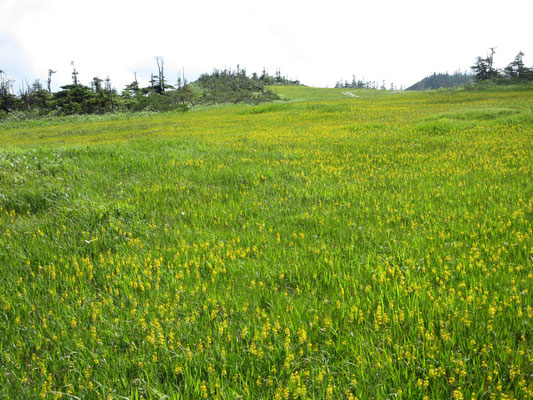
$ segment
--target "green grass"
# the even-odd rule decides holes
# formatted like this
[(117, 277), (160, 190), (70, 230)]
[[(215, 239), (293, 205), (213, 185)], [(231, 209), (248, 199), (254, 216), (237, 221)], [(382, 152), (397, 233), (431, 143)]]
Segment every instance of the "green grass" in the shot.
[(337, 89), (275, 87), (287, 101), (258, 105), (227, 105), (174, 113), (51, 119), (0, 125), (0, 398), (170, 399), (304, 399), (447, 399), (525, 399), (533, 396), (533, 150), (533, 92), (519, 91), (402, 93), (365, 92), (349, 98)]
[(282, 99), (296, 101), (323, 100), (354, 98), (344, 93), (351, 93), (356, 96), (365, 98), (374, 97), (379, 97), (390, 93), (384, 91), (361, 89), (326, 88), (318, 88), (302, 86), (270, 86), (269, 89), (278, 94)]

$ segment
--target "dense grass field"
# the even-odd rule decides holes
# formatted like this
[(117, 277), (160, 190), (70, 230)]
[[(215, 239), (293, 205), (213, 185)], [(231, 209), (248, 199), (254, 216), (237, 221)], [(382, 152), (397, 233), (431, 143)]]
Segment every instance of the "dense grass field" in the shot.
[(0, 399), (527, 399), (533, 396), (533, 92), (522, 91), (399, 93), (350, 90), (357, 98), (342, 93), (346, 90), (277, 87), (285, 101), (260, 105), (229, 105), (194, 109), (188, 113), (142, 114), (52, 119), (0, 124)]

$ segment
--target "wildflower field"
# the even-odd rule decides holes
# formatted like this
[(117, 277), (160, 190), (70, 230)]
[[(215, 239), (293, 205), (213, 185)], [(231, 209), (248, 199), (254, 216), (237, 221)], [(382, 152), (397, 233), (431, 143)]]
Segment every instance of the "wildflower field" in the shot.
[(533, 91), (513, 91), (401, 93), (328, 89), (278, 86), (275, 90), (288, 101), (257, 105), (226, 105), (177, 113), (119, 115), (12, 122), (0, 125), (0, 399), (533, 399)]

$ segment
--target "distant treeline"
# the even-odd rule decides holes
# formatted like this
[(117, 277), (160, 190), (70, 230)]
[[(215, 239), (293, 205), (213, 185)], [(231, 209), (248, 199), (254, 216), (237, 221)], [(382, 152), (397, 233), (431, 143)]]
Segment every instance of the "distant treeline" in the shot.
[[(351, 81), (343, 80), (337, 81), (335, 84), (335, 88), (356, 89), (363, 89), (382, 90), (397, 90), (398, 88), (392, 82), (388, 89), (386, 85), (385, 80), (382, 80), (381, 83), (378, 81), (367, 81), (364, 79), (357, 79), (354, 74)], [(401, 86), (400, 90), (404, 90)]]
[(279, 69), (273, 77), (264, 70), (261, 75), (254, 73), (250, 76), (239, 66), (235, 69), (214, 70), (211, 74), (204, 74), (196, 81), (189, 84), (183, 75), (173, 84), (169, 83), (165, 75), (163, 58), (157, 56), (157, 73), (151, 75), (148, 86), (141, 87), (135, 74), (135, 79), (120, 92), (113, 88), (109, 77), (104, 80), (95, 76), (87, 86), (79, 81), (79, 73), (72, 62), (72, 83), (61, 87), (59, 91), (53, 92), (51, 86), (54, 71), (50, 69), (48, 73), (48, 79), (44, 84), (39, 80), (21, 87), (18, 94), (13, 90), (14, 82), (0, 69), (0, 121), (9, 115), (23, 118), (56, 115), (87, 114), (100, 114), (113, 112), (188, 110), (191, 106), (201, 104), (214, 104), (228, 102), (238, 103), (242, 102), (255, 104), (280, 98), (267, 88), (271, 84), (300, 85), (299, 81), (293, 81), (282, 76)]
[(405, 90), (419, 91), (453, 87), (470, 83), (473, 81), (473, 76), (466, 72), (456, 72), (452, 74), (444, 73), (434, 73), (431, 75), (426, 77), (420, 81), (409, 87)]
[(504, 85), (513, 85), (533, 82), (533, 67), (529, 68), (525, 66), (523, 59), (525, 54), (520, 51), (513, 60), (504, 68), (500, 69), (494, 68), (494, 61), (495, 49), (491, 48), (486, 58), (477, 57), (474, 64), (470, 68), (471, 72), (455, 72), (454, 74), (442, 73), (434, 73), (409, 87), (405, 90), (425, 90), (445, 88), (460, 86), (470, 89), (483, 86), (487, 84)]

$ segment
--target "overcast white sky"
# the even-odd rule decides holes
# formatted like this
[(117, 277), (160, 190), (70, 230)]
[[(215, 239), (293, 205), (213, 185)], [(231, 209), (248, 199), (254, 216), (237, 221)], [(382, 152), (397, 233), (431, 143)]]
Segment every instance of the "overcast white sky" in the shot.
[(521, 49), (525, 53), (526, 65), (533, 66), (532, 0), (499, 1), (487, 0), (375, 0), (359, 1), (323, 0), (319, 1), (281, 0), (259, 1), (251, 0), (150, 0), (0, 0), (0, 68), (17, 81), (15, 88), (26, 78), (30, 82), (37, 78), (45, 81), (48, 68), (56, 70), (55, 85), (70, 83), (70, 61), (74, 60), (82, 81), (87, 84), (93, 76), (109, 77), (118, 89), (133, 80), (133, 71), (137, 72), (139, 80), (146, 82), (152, 72), (156, 72), (154, 56), (164, 56), (167, 78), (172, 83), (176, 80), (177, 72), (183, 68), (189, 81), (195, 79), (200, 73), (239, 64), (250, 72), (260, 72), (264, 66), (273, 75), (278, 67), (283, 74), (312, 86), (331, 86), (341, 78), (351, 80), (351, 76), (408, 86), (434, 71), (442, 72), (468, 69), (478, 55), (485, 56), (489, 47), (497, 47), (495, 58), (498, 68), (508, 64)]

